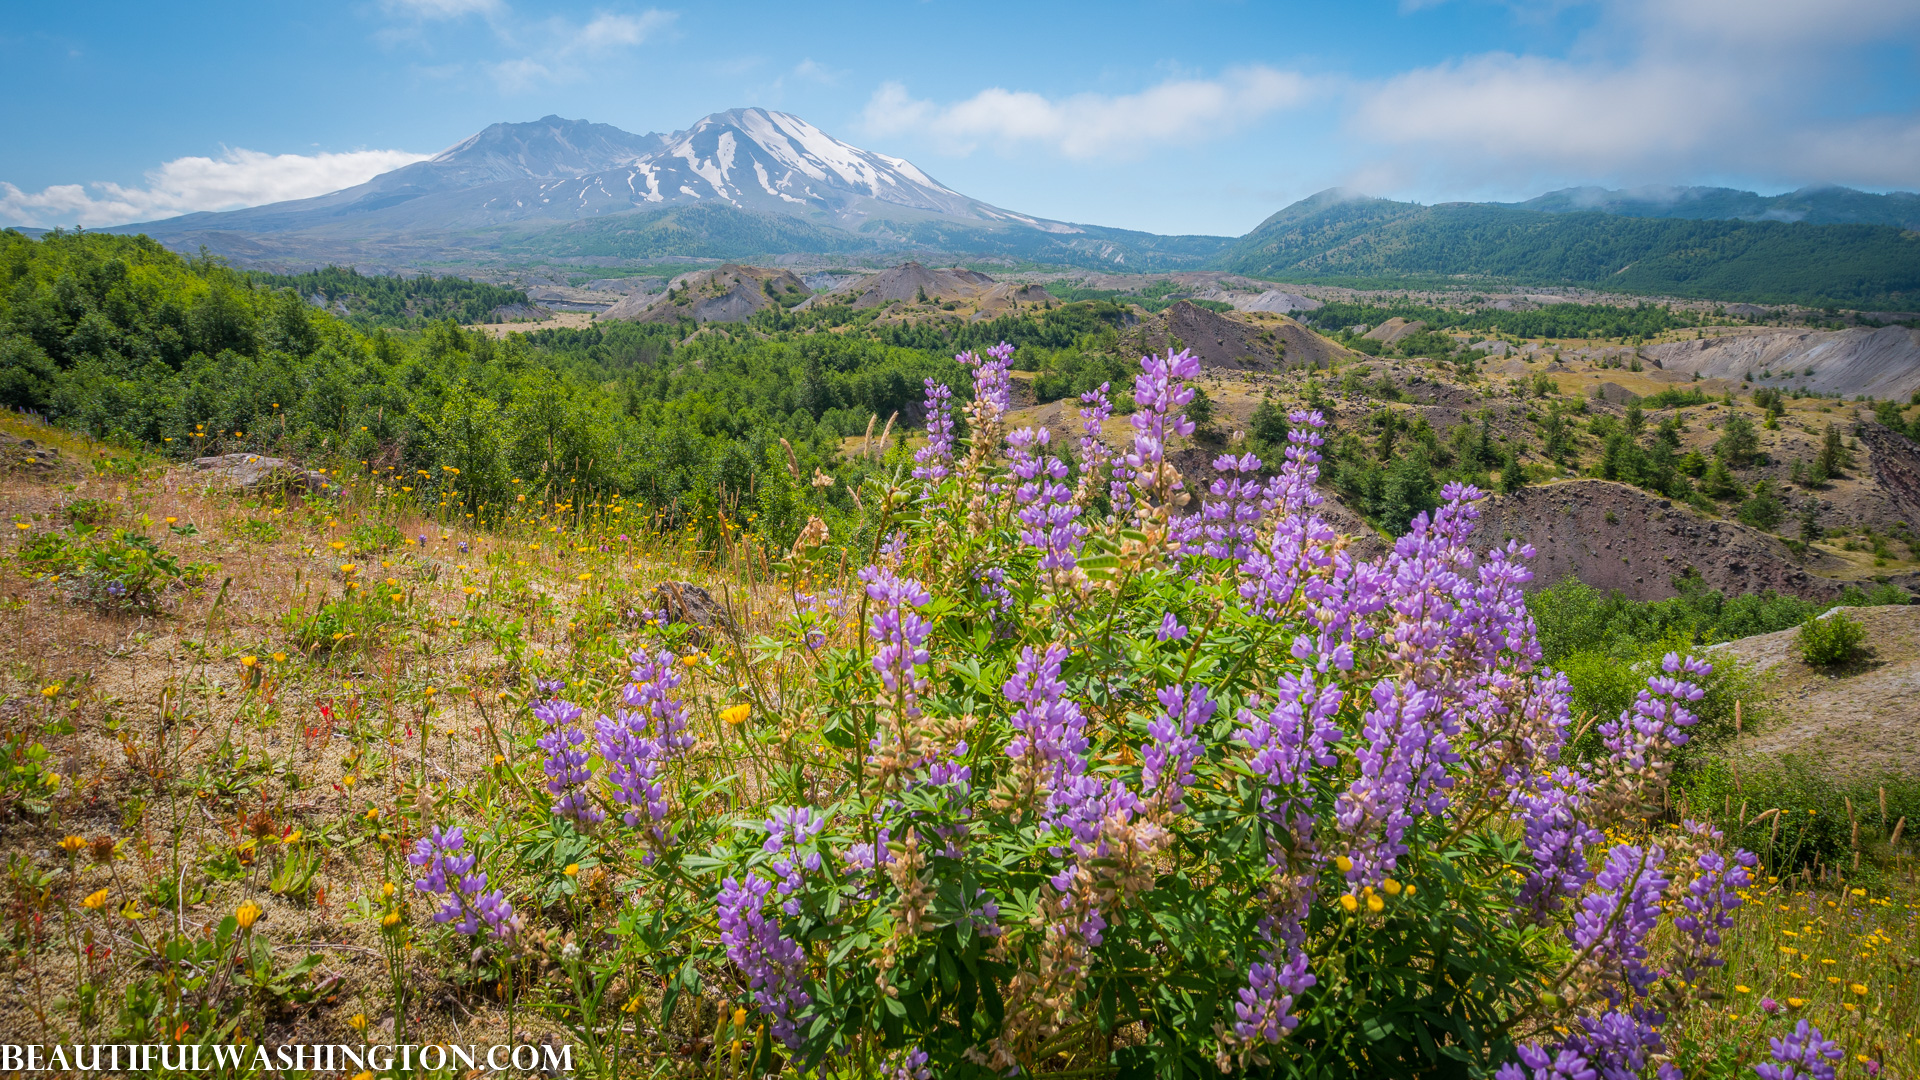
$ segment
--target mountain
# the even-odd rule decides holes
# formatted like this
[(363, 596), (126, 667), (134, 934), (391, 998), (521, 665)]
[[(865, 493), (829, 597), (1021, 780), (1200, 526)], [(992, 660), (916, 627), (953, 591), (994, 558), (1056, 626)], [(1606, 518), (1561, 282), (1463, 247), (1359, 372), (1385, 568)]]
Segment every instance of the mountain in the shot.
[(1283, 280), (1432, 286), (1491, 285), (1573, 286), (1624, 293), (1895, 309), (1920, 305), (1920, 233), (1888, 225), (1826, 224), (1640, 217), (1590, 210), (1543, 211), (1502, 204), (1456, 203), (1422, 206), (1330, 189), (1276, 212), (1220, 255), (1216, 266), (1236, 273)]
[(799, 253), (958, 252), (1141, 268), (1199, 265), (1231, 241), (1221, 237), (1167, 237), (1045, 220), (999, 208), (949, 189), (907, 160), (855, 147), (790, 114), (748, 107), (712, 114), (681, 133), (634, 135), (610, 126), (549, 116), (533, 123), (498, 123), (432, 157), (329, 195), (228, 212), (195, 214), (111, 230), (147, 233), (177, 248), (206, 247), (251, 263), (357, 261), (370, 251), (528, 256), (640, 258), (682, 256), (730, 258)]
[(984, 259), (1150, 273), (1217, 268), (1271, 279), (1400, 285), (1577, 286), (1599, 290), (1772, 303), (1785, 301), (1891, 309), (1920, 305), (1920, 195), (1819, 187), (1770, 196), (1724, 188), (1562, 189), (1522, 203), (1449, 203), (1429, 207), (1329, 189), (1280, 210), (1243, 237), (1167, 236), (1044, 219), (1001, 208), (951, 189), (908, 160), (856, 147), (793, 115), (756, 107), (710, 114), (683, 132), (636, 135), (611, 126), (550, 116), (534, 122), (495, 124), (432, 157), (329, 195), (229, 212), (196, 214), (110, 230), (147, 233), (178, 250), (209, 249), (252, 267), (294, 272), (330, 263), (370, 270), (510, 266), (542, 261), (622, 261), (695, 258), (748, 262), (795, 256), (875, 261)]
[(1772, 197), (1730, 188), (1657, 186), (1625, 190), (1584, 187), (1560, 189), (1520, 203), (1498, 204), (1526, 210), (1554, 213), (1593, 211), (1625, 216), (1652, 218), (1715, 219), (1816, 224), (1864, 224), (1920, 229), (1920, 194), (1909, 192), (1869, 193), (1838, 186), (1812, 186)]

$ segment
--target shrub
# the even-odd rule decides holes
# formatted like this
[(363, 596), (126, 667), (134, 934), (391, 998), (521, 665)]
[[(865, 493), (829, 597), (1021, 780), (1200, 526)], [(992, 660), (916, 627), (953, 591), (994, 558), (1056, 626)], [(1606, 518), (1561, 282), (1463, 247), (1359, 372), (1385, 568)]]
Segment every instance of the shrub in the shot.
[[(1188, 482), (1166, 458), (1199, 365), (1186, 353), (1143, 359), (1131, 450), (1118, 456), (1093, 437), (1110, 406), (1089, 393), (1078, 480), (1034, 429), (1006, 432), (1008, 346), (977, 359), (966, 445), (950, 437), (946, 388), (929, 386), (930, 442), (917, 453), (914, 478), (874, 492), (872, 562), (859, 572), (858, 638), (842, 646), (808, 640), (807, 701), (756, 699), (723, 711), (730, 726), (756, 715), (807, 719), (762, 741), (804, 740), (801, 758), (721, 785), (760, 790), (768, 809), (737, 816), (698, 777), (680, 657), (657, 647), (639, 652), (618, 712), (592, 722), (549, 683), (536, 704), (555, 831), (590, 838), (595, 857), (647, 913), (594, 938), (596, 951), (628, 938), (666, 986), (666, 1025), (680, 993), (717, 985), (743, 1009), (729, 1026), (750, 1072), (963, 1077), (1021, 1074), (1375, 1076), (1486, 1075), (1514, 1055), (1558, 1054), (1567, 1074), (1637, 1075), (1679, 1012), (1718, 993), (1711, 954), (1754, 860), (1697, 823), (1654, 824), (1676, 748), (1686, 741), (1708, 666), (1671, 652), (1653, 664), (1629, 708), (1595, 729), (1605, 751), (1586, 763), (1564, 759), (1569, 683), (1544, 666), (1519, 590), (1528, 579), (1518, 544), (1476, 558), (1470, 543), (1479, 491), (1453, 483), (1379, 564), (1355, 561), (1315, 510), (1320, 415), (1293, 413), (1285, 468), (1267, 483), (1252, 455), (1218, 457), (1205, 510), (1183, 514)], [(436, 828), (409, 857), (462, 947), (515, 936), (519, 918), (476, 865), (461, 828)], [(803, 594), (794, 570), (793, 614), (852, 606)], [(1093, 492), (1109, 495), (1111, 515), (1091, 514)]]
[(43, 575), (72, 575), (80, 595), (102, 608), (132, 610), (147, 613), (157, 612), (166, 590), (176, 583), (192, 583), (198, 579), (201, 567), (182, 567), (178, 560), (142, 534), (122, 529), (106, 534), (91, 532), (75, 535), (48, 532), (37, 535), (23, 547), (18, 558), (26, 572)]
[(1829, 615), (1813, 617), (1802, 623), (1795, 641), (1796, 651), (1805, 663), (1815, 666), (1833, 666), (1852, 659), (1865, 637), (1864, 626), (1843, 611), (1835, 611)]

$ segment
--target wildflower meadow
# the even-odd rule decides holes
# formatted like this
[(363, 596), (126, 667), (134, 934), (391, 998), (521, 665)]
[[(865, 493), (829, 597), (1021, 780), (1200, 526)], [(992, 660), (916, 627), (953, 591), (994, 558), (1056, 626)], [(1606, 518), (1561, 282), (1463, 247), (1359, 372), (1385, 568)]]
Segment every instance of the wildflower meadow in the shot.
[[(1203, 479), (1176, 468), (1199, 364), (1183, 351), (1143, 358), (1120, 446), (1106, 385), (1080, 397), (1078, 439), (1011, 423), (1010, 346), (961, 355), (971, 388), (925, 382), (926, 437), (861, 487), (857, 519), (815, 517), (782, 544), (721, 515), (671, 529), (626, 517), (619, 499), (543, 492), (492, 517), (463, 510), (457, 478), (348, 470), (334, 495), (195, 496), (172, 481), (101, 474), (102, 524), (25, 521), (13, 559), (46, 599), (126, 621), (190, 593), (203, 605), (166, 628), (169, 660), (148, 665), (155, 715), (125, 709), (132, 690), (67, 679), (13, 700), (6, 724), (12, 1036), (54, 1042), (466, 1041), (472, 1031), (572, 1045), (577, 1073), (607, 1077), (1496, 1077), (1501, 1080), (1912, 1075), (1916, 1050), (1915, 911), (1901, 872), (1803, 875), (1775, 850), (1743, 851), (1726, 836), (1799, 827), (1784, 808), (1707, 806), (1675, 783), (1711, 657), (1668, 653), (1619, 716), (1574, 717), (1567, 678), (1545, 665), (1526, 601), (1529, 548), (1474, 533), (1482, 492), (1458, 483), (1379, 560), (1361, 560), (1319, 511), (1320, 413), (1292, 412), (1281, 463), (1224, 452)], [(195, 531), (218, 529), (261, 567), (253, 595), (284, 614), (235, 626), (232, 568), (175, 559)], [(703, 580), (722, 609), (702, 620), (674, 595)]]

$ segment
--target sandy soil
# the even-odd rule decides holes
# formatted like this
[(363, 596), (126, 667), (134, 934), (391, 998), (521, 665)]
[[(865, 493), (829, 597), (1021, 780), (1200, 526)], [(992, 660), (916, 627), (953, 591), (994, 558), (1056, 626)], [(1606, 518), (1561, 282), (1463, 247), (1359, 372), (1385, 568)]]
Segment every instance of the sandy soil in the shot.
[(1867, 631), (1865, 656), (1835, 669), (1817, 669), (1804, 664), (1792, 652), (1797, 629), (1748, 638), (1716, 647), (1750, 662), (1767, 681), (1772, 720), (1734, 745), (1735, 757), (1790, 754), (1805, 755), (1825, 762), (1836, 772), (1868, 777), (1885, 772), (1920, 773), (1920, 606), (1846, 609), (1847, 614), (1863, 623)]

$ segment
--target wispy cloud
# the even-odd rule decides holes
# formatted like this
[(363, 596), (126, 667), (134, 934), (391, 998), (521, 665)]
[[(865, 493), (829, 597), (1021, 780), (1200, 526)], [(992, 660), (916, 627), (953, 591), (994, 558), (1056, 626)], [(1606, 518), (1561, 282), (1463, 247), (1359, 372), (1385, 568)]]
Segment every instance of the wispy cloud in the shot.
[(516, 93), (551, 84), (576, 81), (587, 76), (592, 63), (651, 40), (673, 25), (676, 13), (651, 8), (636, 15), (602, 12), (583, 23), (557, 16), (530, 25), (501, 31), (510, 43), (523, 50), (521, 54), (486, 66), (501, 90)]
[(1678, 182), (1703, 175), (1742, 175), (1788, 183), (1834, 181), (1872, 186), (1912, 185), (1920, 176), (1920, 121), (1911, 112), (1841, 115), (1820, 111), (1860, 48), (1920, 32), (1920, 9), (1903, 0), (1613, 0), (1601, 4), (1597, 22), (1564, 57), (1489, 52), (1423, 67), (1355, 88), (1347, 113), (1352, 139), (1387, 151), (1360, 171), (1409, 182), (1472, 183), (1503, 175), (1524, 185), (1538, 178), (1575, 176), (1624, 182)]
[(825, 85), (836, 86), (848, 72), (832, 69), (809, 58), (805, 58), (792, 69), (792, 73), (795, 77)]
[(904, 84), (884, 83), (869, 100), (864, 111), (865, 127), (876, 136), (928, 133), (954, 152), (967, 153), (983, 143), (1048, 145), (1070, 158), (1136, 157), (1163, 143), (1204, 141), (1232, 131), (1275, 112), (1304, 104), (1317, 92), (1315, 81), (1301, 74), (1263, 66), (1233, 69), (1214, 79), (1171, 79), (1134, 94), (1112, 95), (1085, 93), (1053, 100), (1037, 93), (990, 88), (962, 101), (944, 105), (911, 97)]
[(431, 156), (399, 150), (369, 150), (308, 155), (276, 154), (233, 148), (218, 158), (195, 156), (177, 158), (147, 172), (145, 186), (125, 186), (110, 182), (56, 185), (31, 193), (0, 180), (0, 219), (10, 224), (46, 227), (79, 225), (92, 227), (163, 218), (198, 211), (222, 210), (314, 196), (359, 184), (379, 174)]
[(471, 15), (495, 15), (505, 10), (505, 5), (499, 0), (382, 0), (381, 8), (391, 14), (425, 20), (453, 19)]

